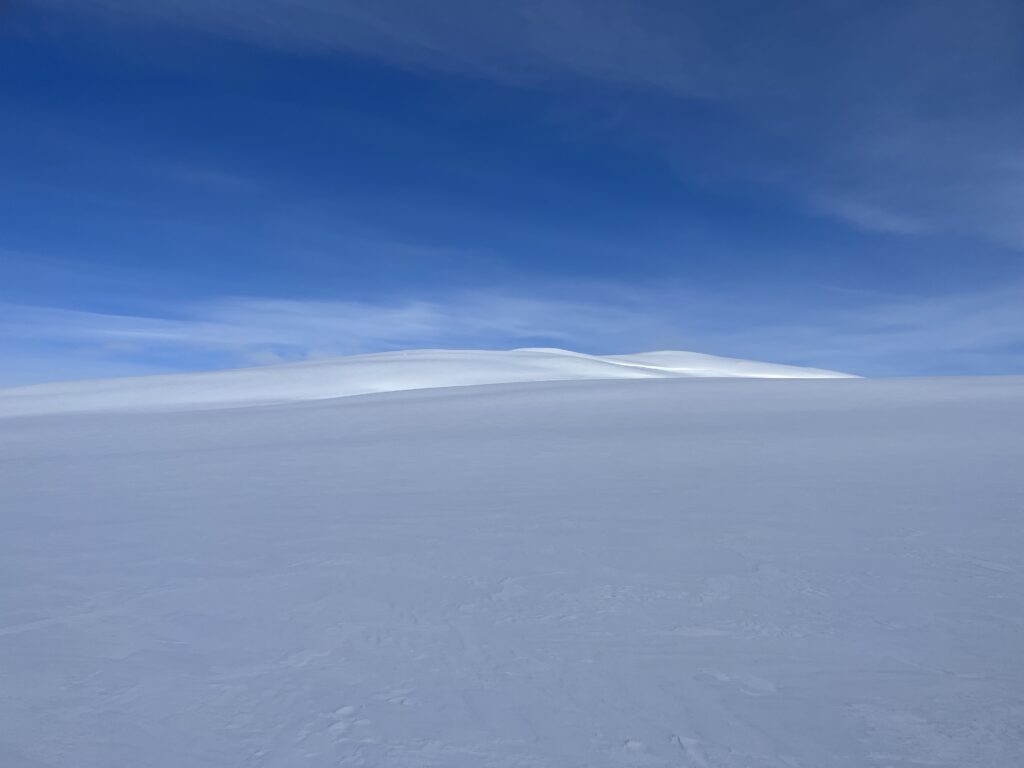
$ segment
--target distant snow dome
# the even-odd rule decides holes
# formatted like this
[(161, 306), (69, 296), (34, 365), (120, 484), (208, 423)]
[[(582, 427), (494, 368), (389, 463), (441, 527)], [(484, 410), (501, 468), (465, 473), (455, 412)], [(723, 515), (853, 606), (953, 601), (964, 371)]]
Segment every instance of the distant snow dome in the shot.
[(635, 379), (706, 377), (749, 378), (853, 378), (848, 374), (826, 370), (743, 360), (690, 352), (664, 351), (622, 355), (598, 356), (551, 348), (525, 348), (506, 351), (476, 350), (413, 350), (352, 356), (280, 365), (222, 371), (45, 384), (0, 390), (0, 416), (79, 412), (239, 406), (332, 398), (383, 392), (458, 386), (566, 380)]

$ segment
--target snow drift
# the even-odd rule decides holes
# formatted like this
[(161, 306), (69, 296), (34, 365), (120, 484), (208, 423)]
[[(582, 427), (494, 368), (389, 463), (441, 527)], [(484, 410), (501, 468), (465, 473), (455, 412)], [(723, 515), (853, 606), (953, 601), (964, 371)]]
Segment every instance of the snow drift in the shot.
[(508, 351), (456, 350), (417, 350), (365, 355), (248, 369), (37, 385), (0, 390), (0, 416), (37, 413), (261, 404), (337, 397), (380, 392), (469, 385), (556, 380), (704, 377), (803, 378), (843, 377), (848, 375), (817, 369), (748, 361), (687, 352), (658, 352), (632, 355), (596, 356), (555, 349), (520, 349)]

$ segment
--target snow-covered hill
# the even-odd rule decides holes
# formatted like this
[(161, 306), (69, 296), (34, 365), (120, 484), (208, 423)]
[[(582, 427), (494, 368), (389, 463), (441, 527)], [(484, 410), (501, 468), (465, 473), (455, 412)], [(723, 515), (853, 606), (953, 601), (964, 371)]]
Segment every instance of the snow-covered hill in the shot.
[(1024, 380), (1017, 378), (922, 380), (779, 380), (672, 378), (628, 381), (560, 381), (430, 389), (237, 408), (185, 407), (98, 413), (56, 413), (0, 419), (0, 764), (6, 768), (448, 768), (911, 768), (1015, 768), (1022, 757), (1024, 610)]
[(0, 390), (0, 416), (38, 413), (263, 404), (391, 391), (469, 385), (554, 380), (701, 377), (816, 378), (847, 376), (833, 371), (732, 359), (690, 352), (658, 352), (632, 355), (596, 356), (555, 349), (522, 349), (507, 351), (456, 350), (418, 350), (356, 356), (292, 364), (197, 374), (170, 375), (38, 385)]

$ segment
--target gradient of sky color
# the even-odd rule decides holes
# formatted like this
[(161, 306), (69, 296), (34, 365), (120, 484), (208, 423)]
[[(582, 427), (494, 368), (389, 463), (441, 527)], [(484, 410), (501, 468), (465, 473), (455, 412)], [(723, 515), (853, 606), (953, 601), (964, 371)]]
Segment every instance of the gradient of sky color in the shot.
[(0, 14), (0, 384), (233, 366), (403, 348), (557, 346), (598, 354), (674, 348), (882, 375), (1024, 373), (1024, 5), (1013, 0), (918, 0), (789, 2), (649, 0), (6, 0)]

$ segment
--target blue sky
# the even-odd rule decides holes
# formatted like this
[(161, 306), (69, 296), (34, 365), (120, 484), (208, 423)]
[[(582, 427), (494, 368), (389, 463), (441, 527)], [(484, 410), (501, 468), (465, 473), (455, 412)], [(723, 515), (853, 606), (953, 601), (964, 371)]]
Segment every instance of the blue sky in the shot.
[(8, 0), (0, 9), (0, 384), (248, 365), (400, 348), (558, 346), (599, 353), (675, 348), (883, 375), (1024, 373), (1024, 6), (1014, 1), (709, 2), (622, 0), (249, 0)]

